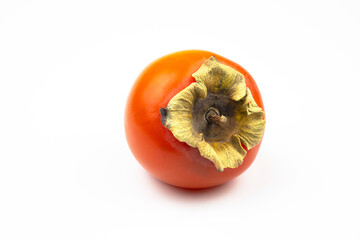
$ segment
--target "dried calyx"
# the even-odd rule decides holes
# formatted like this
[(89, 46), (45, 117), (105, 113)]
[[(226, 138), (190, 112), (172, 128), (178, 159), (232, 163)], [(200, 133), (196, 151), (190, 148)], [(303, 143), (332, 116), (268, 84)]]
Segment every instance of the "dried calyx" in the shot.
[(248, 150), (260, 143), (264, 131), (265, 125), (264, 113), (262, 109), (258, 107), (252, 96), (250, 91), (246, 86), (244, 77), (241, 73), (230, 67), (220, 63), (213, 57), (204, 62), (200, 69), (193, 74), (196, 81), (180, 92), (171, 99), (166, 108), (160, 108), (162, 124), (171, 131), (178, 140), (184, 142), (193, 147), (197, 147), (201, 155), (213, 162), (218, 171), (222, 171), (226, 168), (237, 168), (242, 162), (247, 152), (243, 146)]

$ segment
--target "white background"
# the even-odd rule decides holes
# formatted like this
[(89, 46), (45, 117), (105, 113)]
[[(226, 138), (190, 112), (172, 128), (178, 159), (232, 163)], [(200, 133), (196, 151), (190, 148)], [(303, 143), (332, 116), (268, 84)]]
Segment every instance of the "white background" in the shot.
[[(0, 5), (0, 239), (262, 239), (360, 239), (360, 159), (359, 154), (360, 8), (357, 1), (157, 1), (11, 1), (1, 0)], [(201, 49), (215, 52), (240, 64), (250, 72), (257, 82), (262, 93), (267, 115), (267, 125), (264, 140), (256, 161), (245, 173), (235, 180), (220, 187), (199, 191), (182, 190), (166, 185), (151, 177), (136, 161), (129, 150), (125, 139), (123, 121), (126, 99), (131, 87), (141, 70), (153, 60), (166, 54), (184, 49)]]

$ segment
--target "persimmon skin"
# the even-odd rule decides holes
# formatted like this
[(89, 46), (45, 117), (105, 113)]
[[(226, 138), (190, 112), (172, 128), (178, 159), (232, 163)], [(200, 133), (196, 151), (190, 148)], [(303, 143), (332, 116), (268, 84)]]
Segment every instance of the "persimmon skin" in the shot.
[(242, 67), (236, 63), (221, 56), (211, 52), (199, 50), (189, 50), (173, 53), (165, 56), (153, 62), (144, 69), (137, 79), (132, 88), (128, 98), (125, 113), (125, 128), (128, 144), (133, 154), (139, 163), (153, 176), (164, 182), (178, 187), (194, 189), (208, 188), (222, 184), (242, 174), (253, 162), (259, 150), (261, 142), (247, 152), (242, 164), (237, 168), (227, 168), (222, 172), (218, 172), (213, 163), (209, 160), (201, 156), (197, 148), (191, 147), (185, 143), (179, 141), (173, 136), (172, 132), (162, 125), (160, 117), (160, 107), (166, 107), (170, 100), (179, 92), (195, 81), (192, 74), (198, 70), (205, 60), (213, 56), (220, 62), (229, 66), (235, 69), (244, 75), (247, 86), (250, 90), (256, 103), (264, 110), (263, 102), (258, 88), (255, 82), (249, 73)]

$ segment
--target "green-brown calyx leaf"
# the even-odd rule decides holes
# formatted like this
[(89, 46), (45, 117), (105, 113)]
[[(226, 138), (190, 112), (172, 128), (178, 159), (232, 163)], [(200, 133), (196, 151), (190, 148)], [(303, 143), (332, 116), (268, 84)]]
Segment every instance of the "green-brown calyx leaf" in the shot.
[[(211, 57), (203, 63), (203, 64), (193, 75), (196, 81), (180, 92), (171, 99), (166, 108), (161, 109), (161, 120), (164, 126), (169, 129), (178, 140), (184, 142), (193, 147), (197, 147), (201, 155), (214, 163), (218, 171), (222, 171), (226, 168), (235, 168), (242, 164), (244, 158), (248, 150), (260, 143), (264, 131), (265, 125), (264, 112), (256, 103), (252, 96), (250, 91), (246, 86), (244, 76), (236, 70), (217, 61), (215, 57)], [(247, 150), (242, 147), (243, 143)]]

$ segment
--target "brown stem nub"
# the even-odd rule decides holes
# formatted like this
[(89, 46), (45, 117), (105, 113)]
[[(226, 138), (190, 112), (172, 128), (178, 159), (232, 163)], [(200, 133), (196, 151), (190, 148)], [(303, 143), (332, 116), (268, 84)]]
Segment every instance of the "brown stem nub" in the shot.
[(218, 124), (225, 121), (225, 117), (223, 116), (221, 117), (217, 109), (210, 108), (206, 113), (205, 116), (205, 118), (210, 125), (214, 124)]

